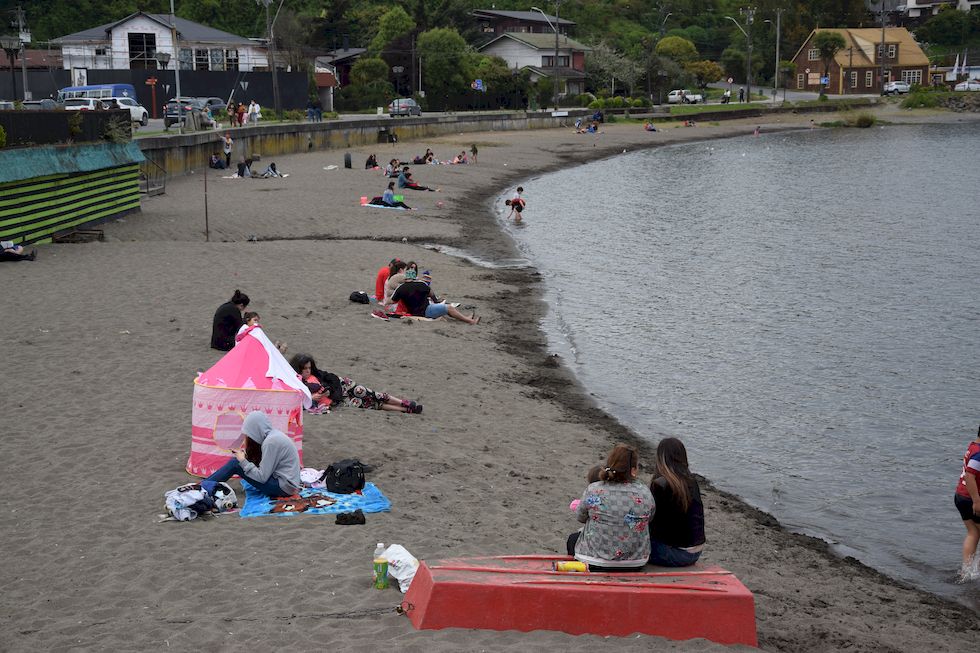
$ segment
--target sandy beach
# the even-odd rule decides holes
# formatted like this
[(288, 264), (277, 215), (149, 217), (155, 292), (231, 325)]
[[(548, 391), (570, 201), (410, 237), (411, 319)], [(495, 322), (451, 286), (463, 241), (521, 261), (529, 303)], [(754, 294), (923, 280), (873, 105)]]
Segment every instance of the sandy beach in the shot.
[[(371, 555), (376, 542), (400, 543), (421, 560), (455, 556), (564, 552), (565, 536), (577, 527), (567, 503), (582, 494), (585, 472), (617, 442), (637, 437), (596, 407), (547, 348), (538, 323), (546, 308), (540, 297), (540, 275), (532, 269), (486, 269), (423, 247), (430, 244), (455, 247), (492, 261), (517, 255), (492, 214), (491, 201), (515, 184), (547, 171), (635, 149), (724, 136), (750, 137), (758, 119), (645, 131), (635, 124), (610, 124), (599, 137), (558, 130), (470, 134), (351, 150), (355, 168), (343, 169), (343, 150), (320, 151), (274, 158), (288, 179), (223, 180), (220, 171), (206, 171), (210, 243), (204, 237), (204, 171), (168, 181), (166, 195), (144, 199), (142, 212), (105, 225), (106, 242), (41, 246), (37, 262), (0, 266), (5, 298), (2, 351), (8, 370), (0, 384), (6, 423), (2, 469), (10, 499), (1, 514), (0, 645), (1, 650), (210, 650), (331, 649), (344, 651), (719, 650), (726, 648), (703, 640), (676, 642), (645, 636), (607, 638), (549, 632), (417, 631), (395, 609), (403, 595), (370, 588)], [(192, 479), (183, 471), (190, 447), (191, 391), (196, 370), (210, 367), (221, 355), (208, 347), (213, 311), (239, 288), (248, 294), (270, 338), (288, 342), (289, 353), (310, 352), (321, 367), (426, 406), (421, 416), (346, 409), (304, 417), (304, 464), (319, 467), (352, 456), (377, 466), (369, 477), (392, 502), (391, 513), (369, 514), (365, 526), (337, 526), (332, 516), (240, 519), (236, 514), (187, 523), (160, 522), (164, 492)], [(705, 492), (707, 548), (702, 561), (731, 569), (755, 595), (760, 647), (780, 651), (946, 651), (974, 649), (980, 638), (980, 616), (966, 608), (911, 588), (849, 559), (836, 558), (822, 541), (785, 532), (774, 519), (710, 487)], [(483, 315), (481, 325), (376, 320), (367, 307), (347, 301), (351, 290), (371, 291), (377, 269), (395, 255), (432, 271), (434, 291)], [(417, 182), (443, 189), (438, 193), (404, 191), (412, 213), (362, 208), (359, 197), (381, 195), (387, 180), (362, 166), (367, 154), (408, 159), (429, 147), (445, 158), (477, 143), (480, 163), (466, 166), (412, 166)], [(787, 115), (761, 122), (763, 132), (803, 128), (834, 116)], [(889, 121), (976, 121), (977, 116), (887, 110)]]

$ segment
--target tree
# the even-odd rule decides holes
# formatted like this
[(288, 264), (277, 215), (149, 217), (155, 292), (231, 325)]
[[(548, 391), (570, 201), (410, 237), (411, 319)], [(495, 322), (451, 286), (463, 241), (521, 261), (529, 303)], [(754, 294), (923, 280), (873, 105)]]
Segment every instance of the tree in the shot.
[(586, 60), (587, 73), (593, 85), (598, 90), (608, 83), (611, 91), (615, 91), (615, 80), (621, 81), (627, 87), (631, 95), (636, 81), (643, 75), (644, 71), (643, 67), (631, 59), (624, 56), (605, 43), (595, 45)]
[(699, 88), (706, 88), (707, 84), (721, 79), (723, 72), (720, 66), (712, 61), (704, 60), (687, 63), (684, 67), (685, 71), (694, 76), (696, 84)]
[(416, 28), (416, 23), (405, 11), (401, 6), (395, 5), (380, 18), (378, 32), (370, 44), (369, 51), (373, 53), (379, 53), (391, 42), (412, 32)]
[(351, 68), (350, 76), (352, 84), (365, 85), (379, 81), (388, 81), (388, 65), (384, 60), (378, 57), (360, 57)]
[[(844, 38), (840, 33), (833, 31), (821, 31), (814, 35), (811, 45), (818, 50), (820, 58), (824, 67), (823, 77), (828, 77), (831, 63), (838, 52), (846, 47), (846, 42)], [(822, 84), (820, 95), (822, 96), (826, 94), (826, 86)]]
[(695, 60), (698, 55), (698, 51), (692, 42), (686, 39), (676, 36), (670, 36), (662, 39), (658, 42), (655, 50), (658, 55), (667, 57), (681, 64)]
[(958, 46), (965, 43), (975, 29), (970, 13), (964, 12), (952, 7), (944, 7), (941, 11), (914, 31), (918, 40), (933, 44), (953, 46)]
[(430, 109), (447, 105), (469, 89), (473, 61), (469, 56), (471, 49), (455, 29), (443, 28), (435, 28), (422, 33), (418, 37), (417, 54), (422, 58), (422, 81)]

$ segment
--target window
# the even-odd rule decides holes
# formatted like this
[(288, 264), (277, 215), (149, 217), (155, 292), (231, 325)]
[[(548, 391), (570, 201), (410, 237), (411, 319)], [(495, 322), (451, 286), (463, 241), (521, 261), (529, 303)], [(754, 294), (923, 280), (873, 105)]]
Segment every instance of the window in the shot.
[(914, 84), (922, 84), (922, 72), (919, 68), (915, 70), (903, 70), (901, 74), (902, 76), (902, 81), (903, 81), (911, 85)]
[(178, 56), (180, 70), (193, 70), (194, 58), (194, 51), (190, 48), (180, 48)]
[(224, 50), (219, 48), (219, 49), (210, 49), (210, 71), (222, 71), (225, 69)]
[(208, 49), (194, 49), (194, 69), (199, 70), (206, 71), (210, 69), (210, 57)]
[(225, 69), (229, 71), (237, 71), (239, 67), (238, 51), (230, 49), (225, 51)]
[(883, 83), (886, 84), (891, 81), (891, 71), (886, 69), (883, 73)]
[(850, 71), (850, 88), (857, 88), (858, 84), (858, 73), (855, 71)]
[(96, 47), (95, 50), (95, 55), (98, 56), (106, 56), (107, 54), (107, 48), (105, 47)]
[(888, 50), (888, 58), (893, 60), (896, 56), (896, 45), (894, 44), (890, 44), (887, 46)]
[(797, 83), (796, 88), (799, 89), (803, 89), (804, 87), (804, 73), (803, 75), (802, 73), (797, 75)]
[[(553, 68), (555, 64), (554, 63), (554, 55), (548, 56), (542, 56), (542, 68)], [(567, 56), (559, 55), (558, 60), (558, 67), (569, 67), (569, 57)]]
[(157, 69), (156, 61), (153, 57), (156, 50), (156, 45), (155, 34), (151, 33), (128, 33), (129, 57), (129, 65), (130, 69)]
[(814, 48), (809, 50), (808, 51), (808, 61), (819, 61), (820, 59), (819, 50)]
[(865, 84), (864, 84), (866, 88), (872, 88), (874, 81), (874, 71), (868, 70), (865, 74)]

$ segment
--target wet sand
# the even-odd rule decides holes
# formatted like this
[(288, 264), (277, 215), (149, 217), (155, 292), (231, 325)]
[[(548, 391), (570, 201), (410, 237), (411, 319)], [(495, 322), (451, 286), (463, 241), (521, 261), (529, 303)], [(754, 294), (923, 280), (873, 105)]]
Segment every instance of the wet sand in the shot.
[[(7, 424), (2, 471), (11, 499), (2, 513), (0, 642), (5, 650), (198, 650), (330, 648), (347, 651), (571, 650), (720, 650), (702, 639), (679, 643), (646, 636), (610, 639), (553, 632), (417, 631), (395, 611), (402, 594), (370, 589), (371, 554), (377, 541), (402, 544), (418, 558), (563, 552), (565, 536), (578, 526), (566, 505), (582, 492), (585, 472), (616, 442), (636, 437), (594, 406), (547, 347), (538, 323), (546, 308), (540, 298), (541, 278), (533, 269), (484, 269), (422, 247), (430, 243), (457, 247), (494, 261), (516, 255), (490, 210), (490, 198), (544, 171), (642, 147), (723, 136), (751, 136), (755, 119), (646, 133), (636, 124), (607, 125), (600, 136), (572, 134), (570, 130), (470, 134), (352, 150), (356, 169), (344, 170), (342, 150), (276, 157), (287, 180), (234, 180), (208, 170), (209, 243), (204, 241), (204, 172), (169, 181), (165, 195), (144, 200), (142, 213), (106, 225), (106, 243), (42, 246), (38, 261), (0, 266), (5, 296), (3, 352), (9, 370), (0, 384)], [(320, 366), (426, 406), (421, 416), (344, 409), (305, 417), (304, 463), (320, 467), (353, 456), (378, 466), (369, 478), (393, 501), (391, 513), (369, 514), (365, 526), (336, 526), (331, 516), (240, 519), (235, 515), (188, 523), (159, 522), (164, 492), (190, 479), (183, 470), (189, 450), (193, 374), (220, 358), (208, 345), (211, 315), (238, 287), (248, 294), (269, 336), (315, 356)], [(771, 650), (938, 651), (973, 648), (980, 635), (980, 617), (965, 608), (904, 586), (850, 559), (839, 559), (819, 540), (787, 533), (771, 517), (710, 488), (705, 493), (708, 546), (702, 561), (730, 568), (755, 593), (760, 645)], [(376, 270), (395, 255), (433, 271), (435, 292), (476, 308), (482, 324), (382, 322), (348, 299), (351, 290), (371, 291)], [(361, 207), (358, 198), (381, 194), (387, 180), (360, 167), (367, 154), (407, 159), (429, 147), (446, 158), (476, 142), (480, 163), (468, 166), (412, 166), (418, 182), (443, 189), (441, 193), (404, 191), (411, 213)], [(807, 128), (810, 115), (763, 122), (763, 134), (778, 129)], [(893, 112), (889, 119), (960, 120), (962, 115)]]

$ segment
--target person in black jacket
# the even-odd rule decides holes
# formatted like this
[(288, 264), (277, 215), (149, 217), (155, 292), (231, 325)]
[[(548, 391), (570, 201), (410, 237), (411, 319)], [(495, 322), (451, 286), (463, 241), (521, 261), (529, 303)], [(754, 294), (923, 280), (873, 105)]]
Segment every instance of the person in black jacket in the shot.
[(657, 453), (656, 472), (650, 486), (655, 502), (656, 509), (649, 526), (651, 545), (650, 564), (671, 567), (681, 567), (693, 565), (699, 559), (705, 542), (703, 505), (697, 481), (689, 471), (686, 450), (682, 442), (676, 438), (665, 438), (658, 444)]
[(238, 331), (244, 323), (242, 315), (250, 301), (248, 296), (236, 289), (231, 300), (221, 305), (214, 314), (211, 340), (211, 348), (223, 351), (229, 351), (234, 347)]
[[(403, 400), (383, 392), (378, 392), (352, 381), (349, 377), (341, 377), (326, 371), (318, 369), (312, 355), (300, 353), (293, 356), (290, 360), (290, 364), (310, 390), (315, 406), (322, 409), (338, 405), (342, 402), (349, 406), (360, 408), (393, 411), (418, 414), (422, 412), (423, 406), (413, 401)], [(311, 412), (321, 412), (315, 409)]]

